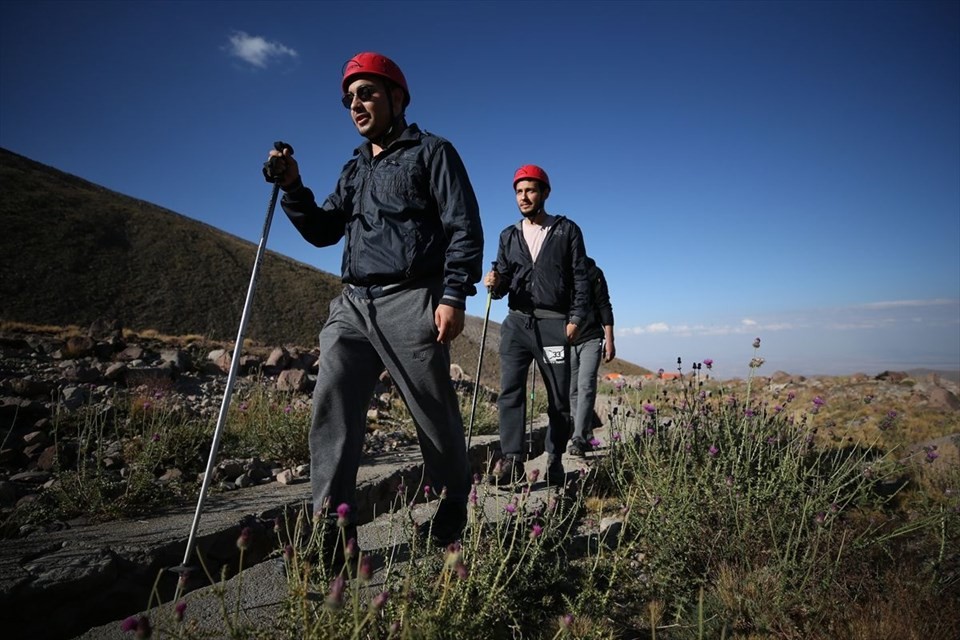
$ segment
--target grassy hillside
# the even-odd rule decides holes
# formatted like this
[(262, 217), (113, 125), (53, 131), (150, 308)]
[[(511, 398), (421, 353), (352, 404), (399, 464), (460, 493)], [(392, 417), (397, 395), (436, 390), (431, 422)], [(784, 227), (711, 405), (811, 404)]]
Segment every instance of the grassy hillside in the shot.
[[(166, 335), (200, 334), (217, 341), (235, 338), (257, 246), (210, 226), (157, 206), (107, 189), (0, 148), (0, 180), (5, 186), (0, 195), (0, 278), (0, 320), (44, 325), (87, 326), (98, 318), (117, 319), (133, 331), (153, 330)], [(268, 250), (262, 268), (246, 337), (267, 345), (293, 344), (314, 347), (331, 298), (340, 292), (339, 278)], [(483, 323), (481, 318), (469, 317), (467, 331), (453, 344), (452, 357), (471, 377), (475, 374)], [(498, 323), (489, 323), (482, 377), (486, 385), (499, 386)], [(640, 368), (618, 360), (604, 369), (636, 374)]]
[[(256, 251), (254, 244), (160, 207), (106, 189), (4, 150), (0, 150), (0, 180), (6, 186), (0, 197), (0, 295), (3, 319), (30, 323), (85, 326), (100, 317), (119, 320), (134, 330), (153, 329), (169, 335), (199, 333), (218, 340), (235, 337)], [(247, 336), (268, 343), (314, 344), (331, 296), (339, 290), (339, 278), (268, 251), (264, 260)]]

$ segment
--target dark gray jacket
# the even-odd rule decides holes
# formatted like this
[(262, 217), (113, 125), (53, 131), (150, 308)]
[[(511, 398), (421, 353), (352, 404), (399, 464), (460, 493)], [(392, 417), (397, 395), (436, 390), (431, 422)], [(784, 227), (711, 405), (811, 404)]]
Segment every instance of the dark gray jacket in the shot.
[(564, 216), (556, 216), (556, 220), (548, 233), (535, 264), (523, 236), (521, 221), (504, 229), (500, 235), (497, 258), (494, 268), (499, 276), (498, 286), (491, 292), (494, 298), (499, 299), (508, 294), (508, 305), (510, 309), (531, 314), (535, 310), (546, 310), (567, 315), (568, 321), (580, 325), (587, 316), (589, 300), (589, 286), (585, 261), (586, 257), (582, 233), (578, 225)]
[(313, 193), (299, 181), (287, 188), (281, 202), (284, 211), (305, 239), (316, 246), (331, 246), (346, 236), (342, 264), (343, 283), (361, 286), (390, 285), (425, 278), (442, 276), (444, 285), (443, 303), (464, 309), (467, 296), (475, 294), (482, 269), (483, 235), (477, 200), (462, 161), (452, 144), (411, 124), (378, 157), (373, 157), (369, 142), (355, 149), (353, 158), (346, 163), (334, 191), (321, 206), (317, 206)]
[(614, 326), (614, 316), (607, 283), (602, 270), (598, 267), (593, 259), (588, 257), (586, 261), (589, 281), (591, 286), (590, 303), (590, 311), (585, 321), (581, 324), (575, 344), (581, 344), (591, 339), (604, 338), (604, 326)]

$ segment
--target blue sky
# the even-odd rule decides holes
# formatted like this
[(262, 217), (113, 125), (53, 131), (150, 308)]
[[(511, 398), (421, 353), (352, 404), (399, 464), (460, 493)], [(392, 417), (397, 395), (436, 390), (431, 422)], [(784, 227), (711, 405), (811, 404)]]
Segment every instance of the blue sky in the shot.
[[(321, 196), (331, 191), (341, 167), (360, 140), (338, 98), (342, 64), (357, 51), (376, 50), (395, 59), (407, 75), (412, 97), (407, 119), (452, 141), (462, 155), (480, 201), (489, 266), (500, 230), (519, 218), (509, 182), (517, 165), (533, 162), (547, 168), (554, 186), (547, 210), (569, 216), (583, 227), (587, 248), (607, 274), (616, 315), (618, 355), (654, 370), (713, 358), (718, 376), (746, 375), (754, 337), (762, 338), (763, 373), (841, 374), (921, 367), (960, 369), (960, 2), (0, 2), (0, 146), (128, 195), (150, 201), (257, 243), (270, 190), (258, 172), (268, 149), (279, 138), (294, 145), (307, 183)], [(271, 228), (268, 248), (337, 274), (343, 245), (319, 250), (304, 242), (281, 213)], [(485, 295), (472, 298), (467, 313), (483, 316)], [(494, 301), (490, 318), (503, 320), (507, 302)]]

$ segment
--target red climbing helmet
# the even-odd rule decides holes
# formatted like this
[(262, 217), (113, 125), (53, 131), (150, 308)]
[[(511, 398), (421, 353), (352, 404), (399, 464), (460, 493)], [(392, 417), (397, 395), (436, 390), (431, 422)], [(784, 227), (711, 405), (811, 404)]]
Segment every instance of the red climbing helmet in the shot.
[(380, 54), (373, 52), (363, 52), (357, 54), (345, 63), (343, 69), (342, 92), (346, 93), (349, 85), (355, 76), (367, 74), (382, 77), (398, 85), (403, 89), (405, 97), (403, 106), (406, 107), (410, 102), (410, 95), (406, 80), (400, 68), (390, 59)]
[(540, 167), (530, 164), (532, 165), (523, 165), (515, 172), (513, 180), (513, 186), (515, 187), (517, 183), (522, 180), (536, 180), (542, 183), (548, 188), (550, 188), (550, 182), (547, 173)]

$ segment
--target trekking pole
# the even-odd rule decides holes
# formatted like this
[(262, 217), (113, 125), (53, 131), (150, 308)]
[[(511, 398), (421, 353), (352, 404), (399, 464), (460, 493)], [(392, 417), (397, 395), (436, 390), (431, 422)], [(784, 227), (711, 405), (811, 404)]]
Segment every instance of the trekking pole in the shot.
[[(470, 418), (469, 422), (466, 446), (468, 458), (471, 442), (480, 383), (481, 368), (484, 354), (485, 343), (492, 298), (492, 288), (488, 288), (488, 292), (484, 319), (480, 343), (477, 370), (475, 378)], [(492, 268), (496, 266), (495, 261)]]
[(528, 436), (528, 453), (532, 456), (533, 448), (533, 428), (535, 408), (535, 390), (537, 365), (536, 361), (534, 361), (531, 374), (531, 384), (530, 399), (531, 399), (529, 427)]
[[(187, 574), (193, 569), (189, 564), (195, 548), (196, 536), (206, 496), (212, 477), (219, 445), (226, 419), (237, 372), (258, 275), (265, 251), (267, 239), (280, 189), (279, 177), (283, 172), (282, 158), (273, 157), (265, 164), (263, 172), (268, 182), (272, 182), (273, 186), (260, 241), (256, 255), (243, 309), (225, 389), (195, 512), (188, 538), (185, 554), (181, 565), (172, 570), (178, 573)], [(275, 149), (282, 152), (284, 148), (291, 148), (283, 142), (274, 142)]]

